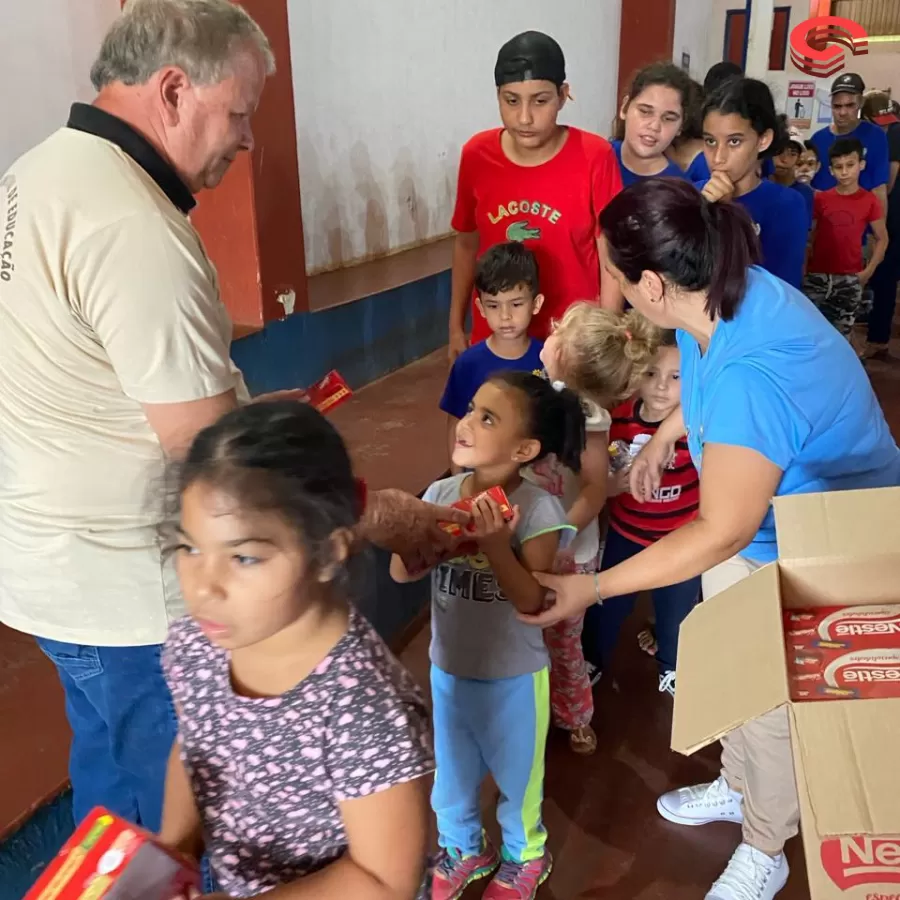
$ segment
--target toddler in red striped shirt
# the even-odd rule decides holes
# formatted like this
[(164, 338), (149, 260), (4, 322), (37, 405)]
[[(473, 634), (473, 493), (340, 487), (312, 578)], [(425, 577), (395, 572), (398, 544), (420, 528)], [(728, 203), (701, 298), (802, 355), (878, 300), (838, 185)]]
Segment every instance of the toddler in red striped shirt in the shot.
[[(686, 437), (676, 443), (674, 455), (652, 500), (640, 503), (630, 493), (628, 479), (630, 463), (660, 425), (680, 404), (680, 356), (673, 332), (665, 332), (662, 342), (651, 365), (643, 375), (636, 395), (611, 411), (610, 446), (613, 471), (609, 480), (609, 527), (600, 570), (610, 569), (696, 517), (699, 504), (699, 476), (692, 463)], [(656, 618), (654, 651), (659, 668), (660, 691), (674, 693), (677, 644), (680, 626), (699, 598), (700, 578), (657, 589), (652, 593)], [(635, 594), (606, 599), (602, 606), (591, 607), (586, 614), (583, 635), (586, 661), (601, 671), (608, 663), (618, 640), (621, 627), (634, 608)]]

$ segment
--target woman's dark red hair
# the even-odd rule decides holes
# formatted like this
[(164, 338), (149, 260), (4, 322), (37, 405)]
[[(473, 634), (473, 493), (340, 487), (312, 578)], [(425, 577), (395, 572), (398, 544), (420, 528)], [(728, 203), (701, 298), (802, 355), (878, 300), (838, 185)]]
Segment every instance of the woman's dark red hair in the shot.
[(607, 243), (610, 260), (631, 283), (638, 283), (644, 270), (655, 272), (676, 286), (688, 291), (701, 291), (707, 294), (706, 310), (711, 318), (719, 317), (726, 321), (732, 319), (744, 295), (748, 267), (760, 260), (759, 244), (751, 219), (739, 204), (731, 202), (709, 203), (689, 182), (674, 178), (649, 178), (637, 182), (614, 197), (601, 214), (600, 223)]

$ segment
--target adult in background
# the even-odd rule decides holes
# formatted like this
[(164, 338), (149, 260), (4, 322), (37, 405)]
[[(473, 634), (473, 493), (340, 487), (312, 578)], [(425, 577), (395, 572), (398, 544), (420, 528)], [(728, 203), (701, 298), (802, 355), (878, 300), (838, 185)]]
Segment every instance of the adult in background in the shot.
[(860, 176), (860, 186), (876, 195), (886, 209), (889, 172), (888, 142), (884, 132), (879, 126), (859, 118), (865, 86), (863, 79), (857, 73), (844, 73), (837, 77), (831, 86), (832, 124), (824, 127), (812, 135), (811, 140), (815, 146), (822, 165), (812, 182), (812, 187), (818, 191), (831, 189), (838, 183), (826, 163), (829, 158), (829, 148), (839, 136), (853, 136), (862, 143), (865, 153), (865, 167)]
[[(681, 356), (681, 406), (665, 420), (632, 465), (631, 489), (640, 501), (652, 497), (677, 440), (685, 437), (701, 480), (698, 517), (600, 576), (537, 576), (540, 582), (555, 592), (557, 602), (547, 612), (525, 620), (546, 626), (603, 600), (678, 583), (702, 574), (704, 598), (709, 599), (778, 557), (772, 498), (801, 493), (900, 485), (900, 455), (862, 365), (851, 347), (800, 292), (753, 263), (759, 250), (751, 221), (737, 203), (711, 203), (687, 183), (669, 179), (650, 179), (628, 188), (608, 206), (602, 217), (606, 259), (627, 300), (659, 327), (676, 329)], [(722, 774), (714, 783), (666, 793), (657, 804), (667, 820), (691, 826), (722, 820), (743, 824), (743, 839), (727, 868), (706, 896), (708, 900), (772, 900), (789, 876), (783, 844), (798, 831), (799, 812), (786, 711), (782, 707), (742, 726), (723, 739)], [(579, 391), (578, 378), (566, 377), (567, 384)]]
[(449, 324), (449, 352), (451, 363), (468, 345), (465, 329), (466, 314), (471, 308), (472, 322), (471, 342), (476, 343), (491, 335), (485, 319), (472, 300), (476, 258), (493, 245), (510, 241), (524, 241), (538, 259), (545, 302), (531, 324), (532, 337), (546, 338), (552, 319), (558, 319), (573, 302), (583, 300), (620, 301), (619, 295), (601, 267), (598, 249), (598, 214), (622, 186), (615, 155), (605, 138), (557, 122), (569, 95), (563, 51), (553, 37), (530, 30), (516, 36), (501, 47), (494, 70), (502, 126), (471, 137), (462, 150), (452, 228), (457, 232), (452, 263), (452, 291)]
[(891, 337), (898, 285), (900, 281), (900, 189), (897, 184), (900, 167), (900, 117), (888, 94), (881, 92), (874, 92), (866, 96), (861, 113), (865, 120), (882, 129), (888, 138), (889, 168), (887, 186), (887, 209), (886, 222), (889, 241), (885, 257), (875, 272), (869, 284), (873, 297), (873, 306), (868, 318), (868, 344), (864, 352), (864, 358), (884, 361), (888, 359), (888, 344)]
[[(77, 819), (98, 803), (153, 830), (159, 828), (165, 768), (175, 732), (174, 710), (160, 667), (160, 651), (169, 623), (184, 612), (173, 571), (162, 560), (147, 494), (166, 457), (179, 454), (198, 432), (246, 398), (242, 378), (228, 357), (232, 326), (220, 300), (215, 273), (188, 218), (198, 191), (216, 187), (238, 153), (252, 149), (251, 118), (274, 62), (267, 39), (252, 19), (229, 0), (133, 0), (107, 33), (90, 76), (98, 93), (93, 105), (74, 104), (68, 124), (16, 161), (0, 182), (0, 220), (5, 224), (0, 279), (0, 457), (4, 466), (0, 486), (0, 621), (34, 637), (59, 671), (73, 735), (70, 769)], [(395, 548), (418, 530), (440, 535), (436, 520), (449, 514), (394, 492), (372, 496), (365, 534)]]

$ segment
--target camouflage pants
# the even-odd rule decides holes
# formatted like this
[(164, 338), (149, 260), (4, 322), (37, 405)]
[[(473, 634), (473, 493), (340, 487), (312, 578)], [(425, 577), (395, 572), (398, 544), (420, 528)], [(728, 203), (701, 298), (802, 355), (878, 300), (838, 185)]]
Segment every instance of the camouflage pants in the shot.
[(863, 293), (858, 277), (854, 275), (835, 275), (810, 273), (805, 276), (802, 290), (837, 330), (844, 336), (849, 338), (857, 318), (863, 311)]

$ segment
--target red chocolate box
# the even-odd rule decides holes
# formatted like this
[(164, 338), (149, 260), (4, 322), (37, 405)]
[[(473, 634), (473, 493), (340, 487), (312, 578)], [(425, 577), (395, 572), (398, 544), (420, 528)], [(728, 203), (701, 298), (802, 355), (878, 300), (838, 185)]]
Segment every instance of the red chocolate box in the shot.
[(200, 889), (200, 875), (196, 866), (159, 844), (155, 837), (101, 808), (91, 811), (23, 900), (170, 900), (173, 896), (186, 895), (189, 888)]
[(339, 405), (352, 397), (352, 392), (346, 382), (338, 372), (334, 370), (326, 375), (318, 382), (307, 389), (309, 403), (320, 413), (325, 414), (331, 411)]
[(811, 609), (784, 610), (784, 630), (790, 646), (812, 648), (853, 649), (900, 647), (900, 605), (837, 607), (833, 606)]
[(791, 699), (801, 701), (834, 699), (838, 700), (900, 698), (900, 646), (891, 648), (829, 649), (788, 650), (787, 660)]
[[(482, 498), (489, 497), (497, 503), (505, 521), (510, 522), (513, 517), (513, 509), (504, 490), (500, 486), (495, 486), (473, 497), (464, 498), (450, 505), (454, 508), (470, 511), (475, 503)], [(455, 549), (444, 554), (438, 562), (444, 561), (455, 556), (477, 553), (477, 544), (461, 543)], [(430, 567), (419, 559), (403, 559), (409, 576), (415, 577)], [(442, 523), (441, 528), (452, 536), (461, 536), (466, 532), (471, 533), (475, 531), (473, 523), (463, 527), (453, 523)]]

